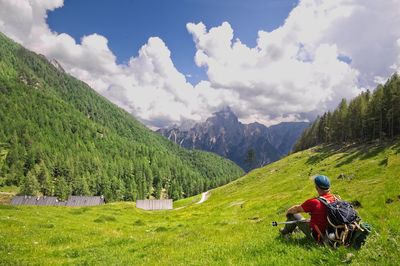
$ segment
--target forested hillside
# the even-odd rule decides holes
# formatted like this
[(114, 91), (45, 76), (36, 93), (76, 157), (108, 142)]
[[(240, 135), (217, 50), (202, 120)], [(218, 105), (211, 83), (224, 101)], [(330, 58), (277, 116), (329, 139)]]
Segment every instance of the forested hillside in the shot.
[(243, 171), (233, 163), (210, 153), (184, 150), (143, 126), (130, 115), (101, 96), (84, 83), (70, 76), (48, 62), (46, 58), (29, 51), (18, 45), (0, 33), (0, 185), (20, 185), (21, 193), (34, 195), (38, 193), (66, 198), (69, 194), (80, 195), (104, 195), (108, 201), (167, 196), (176, 199), (196, 194), (206, 190), (226, 183), (242, 175)]
[(363, 92), (348, 103), (344, 98), (337, 108), (332, 112), (327, 112), (316, 120), (303, 134), (295, 146), (294, 151), (303, 150), (319, 144), (330, 143), (361, 142), (379, 139), (381, 140), (394, 137), (400, 134), (400, 78), (396, 72), (384, 85), (379, 85), (373, 93), (369, 91)]

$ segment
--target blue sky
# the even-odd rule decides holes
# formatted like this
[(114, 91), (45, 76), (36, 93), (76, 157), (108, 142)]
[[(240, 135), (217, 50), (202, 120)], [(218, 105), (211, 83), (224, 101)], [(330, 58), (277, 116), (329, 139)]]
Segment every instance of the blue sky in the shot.
[(243, 123), (258, 122), (267, 125), (283, 122), (311, 120), (328, 110), (333, 110), (343, 98), (351, 99), (366, 89), (373, 89), (393, 74), (400, 71), (400, 28), (393, 25), (400, 25), (400, 0), (268, 0), (227, 0), (223, 1), (199, 0), (148, 0), (144, 1), (113, 0), (0, 0), (0, 31), (24, 46), (51, 59), (56, 59), (68, 73), (90, 85), (93, 89), (137, 118), (152, 129), (193, 121), (203, 121), (222, 108), (229, 105)]
[(252, 47), (256, 45), (257, 33), (260, 30), (270, 31), (282, 25), (285, 19), (298, 2), (297, 0), (227, 0), (223, 1), (205, 0), (123, 0), (116, 1), (103, 0), (66, 0), (63, 7), (48, 13), (48, 23), (52, 31), (69, 33), (78, 43), (83, 36), (95, 33), (103, 35), (108, 38), (110, 49), (116, 54), (118, 63), (126, 63), (131, 56), (136, 56), (140, 47), (146, 43), (150, 36), (158, 36), (163, 40), (171, 51), (174, 64), (181, 73), (192, 75), (187, 77), (190, 82), (194, 84), (206, 77), (204, 70), (196, 66), (193, 59), (196, 51), (192, 37), (186, 29), (186, 23), (191, 22), (202, 22), (209, 27), (215, 27), (221, 25), (225, 21), (229, 22), (234, 30), (235, 38), (239, 38), (242, 42)]

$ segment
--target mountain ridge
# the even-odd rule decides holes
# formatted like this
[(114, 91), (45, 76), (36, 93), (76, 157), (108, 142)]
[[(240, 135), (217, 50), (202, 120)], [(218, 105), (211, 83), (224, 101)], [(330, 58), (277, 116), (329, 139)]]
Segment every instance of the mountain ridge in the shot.
[(170, 127), (157, 130), (158, 133), (183, 147), (191, 149), (198, 149), (213, 152), (222, 156), (230, 159), (247, 171), (267, 164), (277, 160), (285, 155), (289, 153), (297, 139), (303, 131), (310, 124), (305, 122), (287, 122), (268, 127), (257, 122), (246, 124), (241, 123), (236, 115), (229, 107), (226, 107), (215, 113), (204, 122), (196, 123), (189, 127), (182, 128), (176, 125)]

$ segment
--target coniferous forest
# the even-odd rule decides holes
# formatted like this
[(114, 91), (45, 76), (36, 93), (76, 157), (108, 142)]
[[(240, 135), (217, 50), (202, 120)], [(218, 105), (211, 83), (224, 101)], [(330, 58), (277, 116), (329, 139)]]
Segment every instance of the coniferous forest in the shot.
[(300, 151), (314, 146), (320, 144), (343, 143), (354, 142), (361, 143), (366, 141), (390, 139), (396, 136), (400, 135), (400, 77), (396, 72), (384, 85), (379, 85), (372, 93), (368, 90), (363, 92), (348, 103), (344, 98), (337, 108), (332, 112), (327, 112), (316, 120), (308, 129), (306, 129), (294, 147), (294, 151)]
[(107, 201), (168, 197), (175, 199), (190, 196), (227, 183), (243, 174), (243, 170), (232, 162), (210, 153), (193, 150), (185, 150), (148, 129), (127, 113), (98, 94), (87, 85), (65, 73), (51, 64), (46, 58), (25, 49), (0, 33), (0, 185), (14, 185), (20, 187), (20, 194), (56, 196), (63, 200), (70, 195), (104, 195)]

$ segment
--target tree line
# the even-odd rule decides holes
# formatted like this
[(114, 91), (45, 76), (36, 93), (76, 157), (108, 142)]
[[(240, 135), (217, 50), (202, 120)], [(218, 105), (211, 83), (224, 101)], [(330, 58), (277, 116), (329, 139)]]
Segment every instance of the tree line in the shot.
[(379, 85), (372, 93), (368, 90), (363, 92), (348, 103), (344, 98), (333, 112), (328, 111), (314, 121), (308, 129), (306, 129), (295, 145), (294, 151), (300, 151), (320, 144), (354, 142), (362, 142), (380, 139), (381, 140), (395, 137), (400, 134), (400, 76), (396, 73), (389, 78), (385, 84)]

